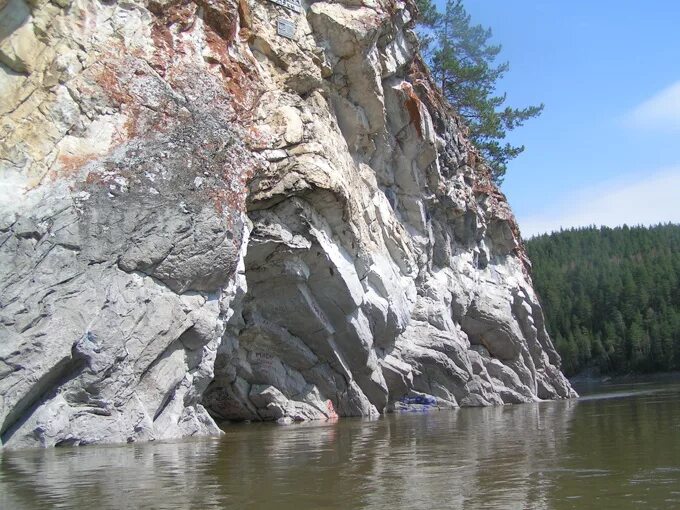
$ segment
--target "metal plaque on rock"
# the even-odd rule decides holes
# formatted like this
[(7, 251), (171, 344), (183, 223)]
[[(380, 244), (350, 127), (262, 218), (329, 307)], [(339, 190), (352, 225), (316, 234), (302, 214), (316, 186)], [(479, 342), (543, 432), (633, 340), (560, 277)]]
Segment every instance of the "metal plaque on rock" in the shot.
[(281, 6), (299, 14), (302, 12), (302, 5), (300, 0), (270, 0), (271, 2)]
[(296, 28), (295, 23), (287, 19), (283, 18), (277, 18), (277, 32), (279, 36), (285, 37), (289, 39), (293, 39), (295, 34)]

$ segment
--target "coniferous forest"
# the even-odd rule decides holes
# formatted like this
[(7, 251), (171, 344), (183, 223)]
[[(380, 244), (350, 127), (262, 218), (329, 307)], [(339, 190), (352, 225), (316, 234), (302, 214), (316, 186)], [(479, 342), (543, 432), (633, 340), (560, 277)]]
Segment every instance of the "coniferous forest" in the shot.
[(533, 279), (545, 312), (547, 327), (561, 356), (565, 373), (570, 376), (592, 366), (604, 373), (656, 372), (680, 369), (680, 225), (665, 224), (652, 227), (587, 228), (566, 230), (533, 238), (525, 242), (533, 265)]

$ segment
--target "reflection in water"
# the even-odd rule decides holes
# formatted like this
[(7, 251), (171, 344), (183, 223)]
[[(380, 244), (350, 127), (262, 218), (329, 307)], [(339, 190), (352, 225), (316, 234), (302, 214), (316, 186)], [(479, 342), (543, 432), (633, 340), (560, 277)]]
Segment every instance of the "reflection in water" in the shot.
[(345, 419), (332, 424), (279, 427), (268, 424), (229, 426), (224, 437), (216, 439), (110, 447), (91, 447), (5, 452), (0, 456), (0, 508), (273, 508), (284, 509), (330, 508), (428, 508), (583, 508), (585, 502), (598, 508), (667, 508), (680, 504), (680, 407), (677, 387), (668, 386), (660, 391), (634, 392), (619, 398), (595, 398), (573, 401), (437, 412), (427, 415), (392, 415), (376, 421)]

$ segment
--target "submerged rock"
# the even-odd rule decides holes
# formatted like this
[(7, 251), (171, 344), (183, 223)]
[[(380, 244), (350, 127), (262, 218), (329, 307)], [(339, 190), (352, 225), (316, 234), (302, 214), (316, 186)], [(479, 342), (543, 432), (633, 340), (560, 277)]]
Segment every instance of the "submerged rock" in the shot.
[[(528, 274), (528, 264), (512, 212), (468, 141), (459, 120), (439, 96), (418, 54), (412, 23), (415, 6), (400, 2), (303, 3), (299, 13), (265, 0), (110, 2), (9, 0), (0, 9), (0, 439), (7, 448), (148, 440), (220, 433), (215, 420), (307, 420), (376, 415), (423, 394), (445, 407), (490, 405), (575, 396), (562, 373)], [(292, 39), (276, 34), (281, 17), (296, 24)]]

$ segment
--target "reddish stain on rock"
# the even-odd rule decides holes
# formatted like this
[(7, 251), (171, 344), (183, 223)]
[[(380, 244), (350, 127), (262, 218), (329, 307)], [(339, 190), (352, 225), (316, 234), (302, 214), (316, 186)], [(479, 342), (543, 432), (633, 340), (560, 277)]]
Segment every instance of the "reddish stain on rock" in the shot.
[(262, 93), (261, 88), (257, 84), (257, 77), (254, 70), (256, 66), (247, 66), (234, 60), (229, 54), (229, 48), (230, 42), (226, 40), (218, 33), (206, 26), (206, 42), (213, 55), (208, 59), (208, 63), (219, 67), (225, 89), (229, 92), (233, 107), (237, 113), (242, 124), (247, 123)]
[(91, 154), (83, 155), (71, 155), (66, 154), (58, 156), (59, 170), (60, 171), (52, 170), (48, 176), (50, 180), (55, 180), (75, 175), (80, 168), (92, 160), (96, 159), (96, 156)]
[(223, 40), (229, 44), (233, 41), (238, 29), (238, 5), (234, 2), (227, 0), (199, 0), (195, 2), (204, 10), (204, 19), (207, 25), (220, 35)]
[(410, 120), (414, 126), (419, 136), (422, 138), (422, 118), (420, 110), (420, 101), (418, 97), (415, 93), (411, 84), (407, 82), (403, 82), (401, 85), (401, 89), (406, 95), (405, 105), (409, 114)]
[(330, 399), (326, 401), (327, 415), (329, 420), (336, 420), (338, 419), (338, 415), (335, 409), (333, 402)]

